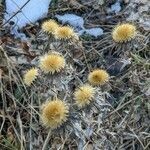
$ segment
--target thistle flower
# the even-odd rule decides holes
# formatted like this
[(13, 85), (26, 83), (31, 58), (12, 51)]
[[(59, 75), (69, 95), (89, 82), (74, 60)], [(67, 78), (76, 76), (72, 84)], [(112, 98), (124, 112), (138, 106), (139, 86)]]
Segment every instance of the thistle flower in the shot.
[(105, 70), (99, 69), (97, 69), (95, 70), (90, 73), (89, 73), (88, 77), (88, 81), (93, 85), (102, 85), (103, 84), (109, 80), (109, 75)]
[(64, 39), (65, 40), (70, 39), (74, 37), (76, 37), (76, 35), (74, 31), (71, 27), (67, 26), (62, 26), (64, 27), (60, 27), (55, 30), (54, 35), (56, 39), (60, 39), (63, 40)]
[(36, 68), (31, 68), (31, 69), (27, 71), (24, 75), (24, 83), (29, 86), (34, 82), (38, 75), (38, 69)]
[(77, 106), (81, 108), (86, 106), (87, 105), (93, 100), (95, 93), (95, 88), (92, 87), (92, 86), (85, 84), (87, 85), (84, 85), (76, 89), (74, 93), (74, 98), (76, 101)]
[(46, 21), (42, 24), (42, 28), (44, 32), (51, 34), (55, 33), (53, 32), (60, 26), (56, 23), (57, 22), (51, 19), (47, 21)]
[(64, 122), (66, 122), (68, 116), (69, 110), (69, 108), (66, 103), (58, 99), (54, 99), (54, 100), (46, 102), (47, 103), (43, 104), (42, 108), (42, 112), (41, 117), (43, 124), (47, 127), (49, 127), (53, 129), (60, 127)]
[(126, 24), (117, 25), (112, 32), (112, 37), (115, 42), (120, 42), (120, 43), (129, 41), (135, 38), (136, 34), (136, 26), (133, 25), (128, 23), (124, 23)]
[(40, 66), (41, 70), (45, 72), (45, 73), (49, 73), (53, 74), (57, 72), (60, 72), (65, 66), (65, 60), (63, 56), (60, 55), (62, 54), (56, 53), (50, 53), (52, 54), (48, 54), (44, 56), (41, 58), (39, 66)]

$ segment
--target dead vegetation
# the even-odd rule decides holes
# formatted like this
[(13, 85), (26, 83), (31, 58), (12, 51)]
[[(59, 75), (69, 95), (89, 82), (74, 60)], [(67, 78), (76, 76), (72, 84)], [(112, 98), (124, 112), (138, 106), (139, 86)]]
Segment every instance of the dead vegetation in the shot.
[[(23, 29), (25, 34), (28, 36), (28, 41), (23, 41), (15, 38), (5, 31), (1, 32), (0, 43), (1, 43), (0, 52), (0, 116), (0, 149), (5, 150), (29, 150), (43, 150), (47, 148), (54, 150), (58, 149), (65, 150), (119, 150), (146, 150), (150, 149), (150, 100), (150, 63), (149, 59), (150, 55), (150, 50), (149, 39), (150, 33), (137, 23), (136, 24), (141, 35), (134, 41), (128, 43), (111, 46), (115, 44), (111, 37), (111, 31), (118, 22), (126, 21), (126, 13), (125, 11), (129, 4), (124, 1), (123, 6), (124, 10), (116, 15), (113, 13), (111, 19), (107, 19), (105, 9), (111, 2), (95, 8), (96, 4), (91, 6), (91, 3), (83, 0), (80, 1), (64, 0), (65, 4), (59, 1), (54, 1), (48, 17), (53, 18), (56, 13), (74, 12), (83, 16), (86, 20), (86, 26), (91, 27), (99, 26), (103, 27), (106, 34), (98, 38), (94, 38), (86, 35), (81, 37), (79, 41), (70, 41), (68, 42), (51, 40), (48, 36), (41, 31), (40, 25), (28, 26)], [(30, 87), (26, 86), (23, 81), (23, 74), (32, 67), (37, 67), (41, 56), (50, 51), (56, 51), (60, 53), (65, 57), (67, 65), (60, 75), (45, 75), (40, 72), (40, 76), (36, 82)], [(40, 119), (41, 105), (45, 102), (47, 98), (57, 96), (70, 104), (70, 112), (68, 121), (59, 128), (52, 131), (44, 127)], [(91, 104), (83, 109), (79, 109), (75, 104), (73, 93), (76, 88), (87, 82), (87, 76), (95, 68), (106, 69), (110, 76), (109, 82), (101, 86), (96, 87), (96, 91), (95, 102)]]

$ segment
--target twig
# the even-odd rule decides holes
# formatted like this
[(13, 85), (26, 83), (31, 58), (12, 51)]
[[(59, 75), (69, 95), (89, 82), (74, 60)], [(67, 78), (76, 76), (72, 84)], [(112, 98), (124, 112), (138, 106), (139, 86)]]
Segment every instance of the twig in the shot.
[(6, 25), (10, 20), (20, 12), (21, 12), (22, 9), (28, 4), (30, 0), (28, 0), (15, 14), (14, 12), (14, 16), (13, 14), (3, 25), (2, 23), (2, 27)]
[(46, 146), (47, 146), (51, 133), (51, 129), (50, 129), (45, 141), (43, 146), (42, 149), (42, 150), (46, 150)]

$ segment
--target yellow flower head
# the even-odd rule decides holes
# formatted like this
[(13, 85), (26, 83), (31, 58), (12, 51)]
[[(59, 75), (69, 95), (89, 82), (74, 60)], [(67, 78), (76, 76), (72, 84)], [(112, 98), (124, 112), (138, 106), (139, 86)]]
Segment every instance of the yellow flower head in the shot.
[(43, 103), (41, 117), (43, 123), (46, 127), (50, 127), (50, 128), (54, 129), (61, 126), (64, 122), (66, 122), (68, 116), (69, 110), (69, 108), (66, 103), (58, 99), (54, 99), (56, 100), (49, 101), (44, 104)]
[(93, 85), (102, 85), (103, 84), (109, 80), (109, 75), (105, 70), (99, 69), (97, 69), (95, 70), (90, 73), (89, 73), (88, 77), (88, 81)]
[(42, 24), (42, 28), (44, 32), (49, 33), (54, 33), (55, 31), (59, 26), (55, 21), (50, 19), (51, 20), (46, 21)]
[(133, 25), (128, 23), (124, 23), (124, 24), (117, 25), (112, 32), (112, 37), (115, 42), (120, 42), (120, 43), (129, 41), (135, 38), (137, 32), (136, 31), (136, 26)]
[(24, 83), (29, 86), (34, 82), (38, 75), (38, 69), (36, 68), (31, 68), (31, 69), (27, 71), (24, 75)]
[(91, 87), (93, 86), (88, 85), (84, 85), (76, 89), (74, 93), (74, 97), (76, 101), (77, 106), (81, 108), (87, 105), (93, 100), (95, 93), (95, 88)]
[(49, 73), (53, 74), (57, 72), (60, 72), (65, 66), (65, 60), (63, 56), (60, 55), (62, 54), (56, 53), (50, 53), (52, 54), (48, 54), (44, 56), (40, 59), (40, 63), (39, 65), (42, 71), (44, 71), (44, 73)]
[(74, 31), (71, 27), (67, 26), (62, 26), (64, 27), (60, 27), (56, 29), (54, 35), (56, 39), (65, 39), (66, 40), (76, 36), (75, 32)]

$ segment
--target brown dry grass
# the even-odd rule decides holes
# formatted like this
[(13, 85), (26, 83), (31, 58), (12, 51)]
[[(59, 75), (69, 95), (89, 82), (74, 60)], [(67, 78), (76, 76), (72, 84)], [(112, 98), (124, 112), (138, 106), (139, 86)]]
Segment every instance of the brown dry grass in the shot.
[[(2, 46), (0, 50), (0, 68), (2, 71), (0, 81), (0, 131), (0, 149), (5, 150), (13, 149), (14, 150), (34, 149), (38, 150), (47, 147), (53, 150), (59, 149), (64, 150), (69, 149), (74, 150), (78, 149), (85, 150), (99, 149), (97, 150), (148, 150), (150, 147), (150, 126), (149, 128), (150, 120), (150, 100), (149, 102), (150, 75), (149, 71), (150, 67), (149, 56), (150, 58), (149, 48), (149, 33), (140, 28), (139, 29), (144, 37), (142, 42), (138, 43), (142, 48), (136, 46), (134, 42), (126, 46), (130, 49), (125, 50), (125, 46), (122, 51), (119, 46), (113, 47), (108, 43), (112, 43), (111, 39), (109, 35), (115, 24), (126, 18), (121, 14), (116, 15), (113, 19), (107, 20), (104, 15), (102, 9), (94, 11), (92, 7), (82, 4), (79, 6), (85, 6), (81, 9), (75, 8), (69, 3), (65, 3), (57, 2), (53, 7), (49, 16), (53, 17), (56, 12), (63, 13), (74, 10), (78, 14), (86, 16), (86, 26), (91, 27), (101, 25), (108, 34), (104, 34), (103, 37), (96, 39), (84, 35), (80, 40), (80, 42), (68, 44), (58, 44), (54, 43), (52, 48), (52, 44), (48, 44), (48, 37), (44, 34), (33, 39), (34, 44), (29, 46), (25, 43), (19, 41), (7, 36), (1, 38)], [(25, 86), (22, 80), (22, 75), (25, 70), (36, 65), (31, 63), (33, 59), (38, 58), (50, 49), (61, 52), (65, 56), (68, 65), (65, 72), (62, 72), (61, 76), (51, 77), (53, 76), (46, 77), (42, 75), (36, 84), (29, 88)], [(75, 107), (72, 95), (74, 89), (83, 83), (87, 82), (87, 76), (90, 71), (97, 67), (106, 69), (109, 73), (111, 77), (110, 82), (103, 86), (97, 89), (97, 93), (96, 102), (85, 109), (81, 110)], [(58, 130), (49, 131), (43, 127), (40, 118), (40, 107), (45, 100), (50, 96), (52, 97), (57, 95), (71, 104), (71, 113), (68, 122)], [(21, 65), (13, 62), (14, 56), (19, 57), (26, 58), (27, 62)], [(26, 29), (32, 36), (39, 31), (39, 27), (35, 26), (33, 31), (30, 26)], [(122, 69), (124, 60), (131, 60), (131, 64), (129, 64)], [(118, 55), (108, 52), (117, 50)], [(98, 17), (103, 15), (104, 20)], [(15, 43), (22, 43), (19, 45), (15, 46)], [(132, 46), (135, 46), (134, 51)]]

